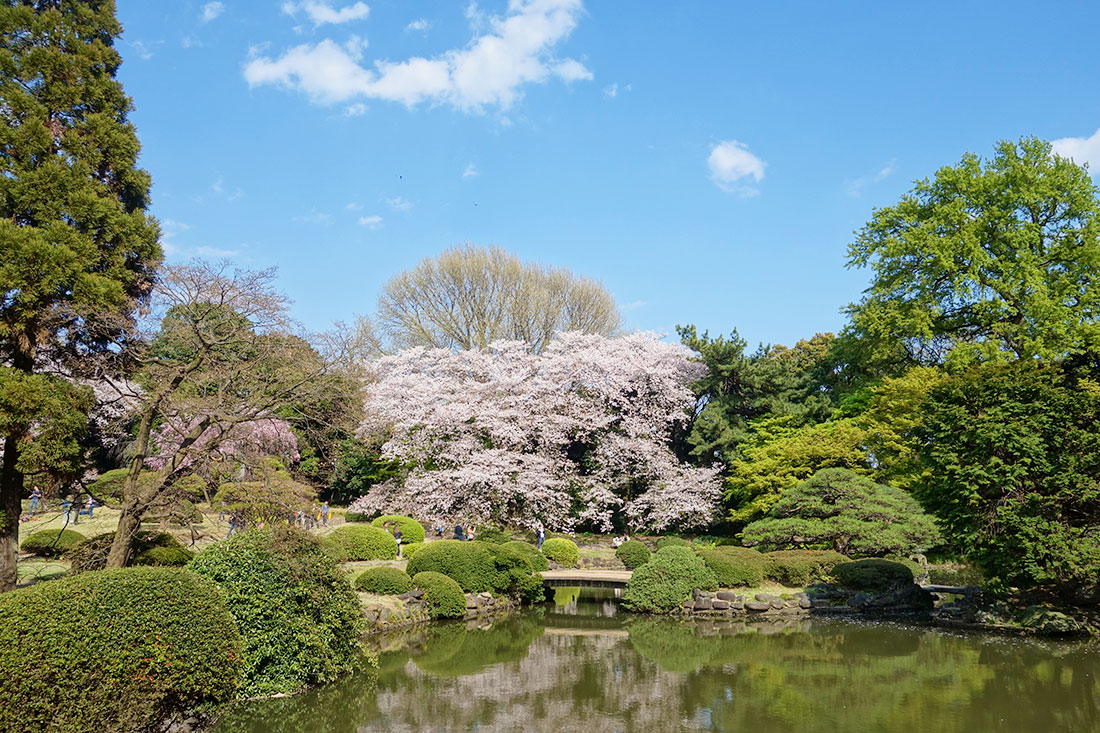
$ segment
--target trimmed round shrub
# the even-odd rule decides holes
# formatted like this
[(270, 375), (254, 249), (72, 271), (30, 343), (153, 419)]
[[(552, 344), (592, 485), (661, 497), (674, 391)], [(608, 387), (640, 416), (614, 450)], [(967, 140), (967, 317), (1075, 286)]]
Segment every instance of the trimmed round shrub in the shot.
[(764, 553), (766, 578), (789, 587), (801, 587), (822, 581), (829, 577), (833, 569), (838, 563), (847, 562), (848, 558), (837, 552), (830, 550), (788, 550)]
[(190, 564), (190, 570), (215, 582), (223, 590), (226, 606), (236, 621), (244, 642), (243, 694), (253, 696), (293, 691), (305, 685), (329, 682), (358, 663), (360, 649), (358, 637), (363, 621), (358, 599), (346, 578), (312, 535), (296, 528), (278, 525), (263, 529), (251, 529), (205, 548)]
[(565, 567), (570, 568), (576, 567), (579, 559), (579, 549), (575, 542), (565, 538), (555, 537), (546, 540), (543, 545), (541, 550), (543, 555), (550, 560), (558, 563)]
[(503, 544), (511, 540), (511, 536), (501, 529), (496, 527), (484, 527), (476, 532), (476, 540), (493, 544)]
[(406, 560), (410, 559), (421, 549), (426, 545), (422, 542), (407, 544), (409, 545), (402, 544), (400, 548), (401, 556)]
[(145, 731), (174, 713), (234, 698), (241, 664), (241, 637), (214, 584), (184, 570), (167, 568), (127, 568), (66, 577), (0, 595), (0, 730), (81, 733), (85, 731)]
[(413, 577), (422, 572), (433, 572), (442, 574), (454, 579), (465, 592), (480, 592), (490, 590), (493, 586), (496, 574), (496, 570), (493, 558), (488, 548), (493, 546), (478, 542), (466, 542), (458, 540), (439, 540), (427, 544), (416, 552), (407, 564), (407, 572)]
[(371, 520), (371, 526), (381, 528), (387, 523), (400, 527), (402, 535), (402, 543), (417, 543), (424, 542), (425, 538), (425, 531), (422, 525), (416, 520), (410, 517), (399, 515), (384, 515)]
[(728, 588), (743, 587), (756, 587), (763, 583), (765, 576), (765, 559), (762, 553), (750, 548), (727, 546), (722, 546), (711, 549), (703, 549), (698, 552), (707, 566), (715, 575), (720, 586)]
[(154, 546), (135, 555), (129, 563), (134, 566), (185, 566), (194, 557), (194, 553), (182, 547), (164, 547)]
[(352, 525), (344, 525), (334, 530), (322, 540), (323, 546), (337, 562), (393, 559), (397, 557), (398, 549), (396, 540), (386, 531), (372, 526)]
[(544, 597), (543, 586), (541, 576), (534, 575), (532, 565), (521, 552), (501, 544), (485, 544), (493, 560), (495, 573), (492, 586), (494, 591), (519, 598), (523, 602), (532, 603), (542, 601)]
[(397, 568), (385, 566), (381, 567), (370, 568), (362, 572), (355, 580), (355, 588), (358, 590), (383, 595), (397, 595), (409, 591), (413, 586), (413, 580), (407, 573)]
[(440, 573), (429, 571), (424, 571), (416, 574), (412, 579), (414, 584), (425, 592), (423, 598), (431, 618), (460, 618), (465, 615), (466, 607), (465, 597), (462, 589), (454, 579)]
[(372, 521), (370, 515), (347, 511), (344, 516), (345, 522), (354, 523), (368, 523)]
[(914, 577), (910, 568), (898, 562), (876, 558), (872, 558), (837, 564), (832, 570), (832, 575), (838, 583), (847, 588), (864, 591), (884, 591), (899, 585), (906, 585), (914, 583)]
[[(66, 557), (70, 562), (70, 575), (87, 571), (104, 569), (115, 535), (114, 531), (92, 537), (76, 546), (66, 553)], [(146, 530), (135, 533), (131, 554), (131, 564), (144, 553), (153, 548), (164, 548), (188, 552), (179, 541), (169, 533)]]
[(632, 570), (644, 564), (650, 560), (651, 553), (648, 547), (643, 542), (631, 539), (622, 544), (616, 551), (615, 555), (627, 568)]
[(67, 529), (49, 529), (38, 531), (26, 537), (20, 545), (20, 549), (24, 552), (43, 557), (57, 558), (87, 540), (86, 536), (78, 532)]
[(687, 540), (680, 537), (672, 536), (665, 536), (658, 539), (655, 544), (657, 550), (660, 550), (670, 546), (677, 546), (690, 547), (691, 543)]
[(528, 562), (533, 572), (540, 572), (549, 569), (549, 562), (536, 546), (527, 542), (516, 540), (505, 542), (502, 546), (513, 550), (523, 555)]
[(676, 546), (663, 548), (654, 554), (648, 562), (635, 570), (623, 593), (623, 602), (631, 611), (651, 613), (666, 613), (677, 608), (690, 597), (694, 589), (715, 590), (719, 586), (714, 573), (707, 568), (703, 560), (688, 548)]

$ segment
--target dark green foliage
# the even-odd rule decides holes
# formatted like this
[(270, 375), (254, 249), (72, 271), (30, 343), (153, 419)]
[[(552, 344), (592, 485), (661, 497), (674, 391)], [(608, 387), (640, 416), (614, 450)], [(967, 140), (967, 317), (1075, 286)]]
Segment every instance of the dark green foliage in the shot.
[(915, 487), (918, 497), (940, 520), (951, 544), (965, 551), (969, 559), (992, 583), (1020, 587), (1049, 586), (1062, 589), (1092, 585), (1100, 574), (1100, 393), (1096, 381), (1026, 361), (973, 368), (955, 375), (930, 393), (920, 434), (923, 459), (928, 470)]
[(490, 590), (493, 586), (496, 573), (493, 557), (488, 549), (492, 546), (477, 542), (467, 542), (456, 540), (440, 540), (425, 544), (408, 562), (407, 571), (414, 578), (419, 573), (427, 571), (443, 574), (455, 580), (465, 592), (480, 592)]
[(520, 553), (528, 562), (533, 572), (539, 572), (549, 569), (549, 564), (546, 558), (535, 545), (523, 541), (513, 540), (514, 541), (505, 542), (502, 546), (513, 550)]
[(66, 529), (53, 529), (49, 530), (41, 530), (27, 536), (20, 545), (20, 549), (24, 552), (44, 557), (56, 558), (61, 556), (71, 549), (85, 541), (86, 537), (78, 532)]
[(151, 547), (135, 555), (129, 563), (134, 566), (185, 566), (194, 557), (194, 553), (182, 547)]
[(184, 570), (163, 568), (135, 568), (86, 573), (0, 595), (0, 729), (11, 733), (46, 731), (81, 733), (89, 731), (143, 731), (155, 728), (163, 718), (199, 705), (231, 699), (237, 691), (236, 679), (241, 667), (241, 640), (231, 615), (226, 610), (215, 585)]
[(380, 529), (387, 522), (390, 526), (390, 532), (392, 533), (394, 524), (401, 528), (402, 536), (402, 543), (411, 543), (424, 542), (425, 538), (425, 531), (422, 525), (416, 520), (407, 516), (395, 515), (383, 515), (372, 520), (371, 525)]
[(401, 557), (407, 560), (411, 559), (417, 552), (426, 545), (422, 542), (417, 542), (419, 543), (402, 544), (400, 548)]
[(765, 557), (759, 552), (750, 548), (727, 546), (723, 546), (710, 549), (702, 549), (697, 552), (715, 576), (720, 586), (725, 588), (744, 587), (755, 587), (761, 585), (765, 577)]
[(935, 585), (960, 586), (982, 586), (985, 582), (985, 577), (978, 568), (966, 566), (947, 568), (929, 568), (929, 583)]
[(840, 585), (854, 590), (875, 591), (884, 591), (897, 586), (911, 584), (915, 581), (912, 570), (903, 563), (877, 558), (869, 558), (835, 565), (832, 570), (833, 577)]
[(558, 563), (567, 568), (571, 568), (576, 567), (579, 559), (579, 549), (574, 541), (561, 537), (553, 537), (545, 541), (541, 550), (543, 555), (550, 560)]
[(766, 517), (748, 525), (743, 534), (744, 543), (767, 551), (800, 547), (831, 547), (841, 554), (879, 556), (891, 553), (904, 554), (926, 551), (942, 542), (942, 537), (933, 520), (910, 495), (899, 489), (875, 482), (848, 469), (831, 468), (818, 471), (812, 477), (784, 491)]
[(327, 552), (338, 562), (395, 559), (398, 553), (397, 541), (387, 531), (371, 526), (345, 525), (336, 529), (323, 539), (322, 543)]
[(336, 455), (336, 466), (331, 483), (332, 494), (330, 500), (340, 503), (351, 503), (355, 499), (368, 493), (371, 487), (376, 484), (399, 478), (404, 469), (400, 462), (381, 458), (378, 447), (365, 444), (357, 440), (348, 439), (338, 442), (335, 447)]
[(371, 515), (357, 513), (349, 511), (345, 513), (344, 518), (346, 522), (353, 523), (368, 523), (372, 521)]
[(462, 589), (456, 581), (449, 577), (440, 573), (429, 571), (423, 571), (415, 574), (412, 579), (415, 585), (424, 591), (423, 599), (427, 605), (429, 613), (432, 618), (460, 618), (464, 616), (466, 609), (465, 597)]
[(771, 552), (764, 555), (765, 565), (765, 578), (790, 587), (801, 587), (825, 580), (831, 573), (834, 566), (849, 559), (836, 551), (821, 550), (791, 550)]
[(656, 541), (655, 545), (657, 550), (663, 549), (666, 547), (675, 546), (690, 547), (692, 543), (690, 541), (680, 537), (674, 536), (663, 536)]
[[(103, 569), (106, 565), (107, 557), (116, 534), (111, 532), (95, 536), (81, 543), (65, 554), (70, 563), (70, 574)], [(146, 530), (136, 533), (133, 542), (133, 559), (154, 548), (161, 548), (189, 552), (169, 533)]]
[(511, 536), (501, 529), (494, 527), (483, 527), (477, 531), (476, 538), (478, 541), (495, 544), (502, 544), (510, 541)]
[(719, 586), (714, 573), (707, 568), (703, 560), (690, 549), (682, 547), (666, 547), (655, 553), (649, 562), (635, 570), (622, 596), (623, 602), (631, 611), (650, 613), (664, 613), (674, 610), (690, 597), (693, 589), (714, 590)]
[(331, 681), (355, 665), (360, 651), (358, 636), (363, 622), (358, 600), (346, 578), (311, 535), (291, 527), (276, 526), (272, 528), (248, 530), (204, 549), (192, 562), (189, 569), (214, 581), (223, 591), (227, 608), (233, 614), (244, 640), (244, 668), (242, 691), (245, 695), (263, 695), (294, 690), (306, 685)]
[(485, 544), (492, 558), (495, 572), (492, 587), (495, 592), (516, 597), (527, 604), (542, 601), (544, 596), (541, 576), (533, 575), (533, 568), (523, 552), (501, 544)]
[(404, 593), (413, 587), (413, 580), (407, 573), (397, 568), (384, 566), (366, 569), (355, 579), (355, 589), (362, 591), (384, 595), (396, 595)]
[(644, 564), (650, 560), (651, 553), (648, 547), (640, 541), (636, 540), (628, 540), (617, 549), (615, 555), (628, 569), (632, 570)]

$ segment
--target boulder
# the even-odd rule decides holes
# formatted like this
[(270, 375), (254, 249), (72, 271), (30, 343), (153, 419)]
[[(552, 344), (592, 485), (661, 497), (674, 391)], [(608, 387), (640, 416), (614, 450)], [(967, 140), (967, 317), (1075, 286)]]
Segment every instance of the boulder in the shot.
[(758, 601), (750, 601), (744, 603), (745, 610), (757, 613), (765, 612), (771, 609), (770, 603)]
[(737, 594), (731, 591), (720, 591), (715, 595), (719, 600), (728, 601), (732, 601), (739, 600)]
[(803, 597), (798, 600), (798, 606), (803, 609), (809, 609), (813, 607), (814, 603), (807, 597)]
[(776, 597), (771, 594), (763, 593), (759, 593), (755, 595), (755, 600), (759, 602), (765, 603), (769, 603)]
[(694, 605), (694, 610), (709, 610), (713, 608), (714, 601), (711, 599), (706, 597), (702, 597), (695, 600)]
[(716, 610), (728, 610), (730, 607), (730, 603), (728, 600), (720, 599), (715, 600), (711, 601), (712, 608)]

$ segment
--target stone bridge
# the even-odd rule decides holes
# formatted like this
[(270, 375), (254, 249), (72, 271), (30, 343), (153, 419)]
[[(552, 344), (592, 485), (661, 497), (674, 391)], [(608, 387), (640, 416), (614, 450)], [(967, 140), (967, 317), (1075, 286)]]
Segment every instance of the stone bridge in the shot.
[(584, 587), (624, 589), (633, 572), (626, 570), (598, 570), (578, 569), (545, 570), (542, 574), (544, 585), (548, 587)]

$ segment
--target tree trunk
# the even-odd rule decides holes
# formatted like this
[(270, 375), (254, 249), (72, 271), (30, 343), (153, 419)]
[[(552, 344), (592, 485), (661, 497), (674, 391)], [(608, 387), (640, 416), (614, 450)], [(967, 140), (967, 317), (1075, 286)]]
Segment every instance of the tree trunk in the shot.
[(106, 564), (106, 568), (124, 568), (129, 561), (132, 550), (134, 537), (140, 529), (144, 508), (132, 497), (128, 497), (125, 501), (108, 558)]
[(17, 581), (18, 538), (22, 494), (24, 486), (23, 475), (17, 468), (19, 453), (19, 442), (23, 436), (8, 434), (5, 438), (2, 462), (0, 469), (0, 592), (5, 592), (15, 588)]

